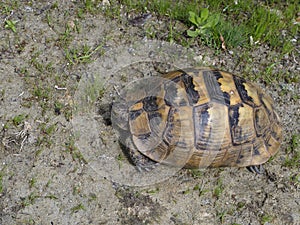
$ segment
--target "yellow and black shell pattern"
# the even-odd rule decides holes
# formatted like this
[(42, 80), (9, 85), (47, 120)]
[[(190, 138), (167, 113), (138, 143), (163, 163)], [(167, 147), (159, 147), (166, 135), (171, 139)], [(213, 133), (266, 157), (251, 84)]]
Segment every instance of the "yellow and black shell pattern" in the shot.
[(223, 166), (242, 167), (260, 165), (266, 162), (269, 158), (277, 153), (282, 139), (282, 131), (278, 116), (274, 110), (273, 101), (262, 89), (240, 77), (221, 71), (208, 68), (191, 68), (183, 70), (178, 70), (164, 74), (162, 82), (157, 82), (155, 87), (151, 89), (151, 94), (136, 94), (127, 109), (127, 118), (125, 118), (134, 148), (140, 153), (153, 161), (174, 166), (184, 166), (188, 168), (219, 167)]

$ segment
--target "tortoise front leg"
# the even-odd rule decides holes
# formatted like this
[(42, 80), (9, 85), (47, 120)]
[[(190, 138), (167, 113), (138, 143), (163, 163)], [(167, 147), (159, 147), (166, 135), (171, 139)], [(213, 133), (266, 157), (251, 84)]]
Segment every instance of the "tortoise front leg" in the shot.
[(150, 171), (160, 164), (152, 160), (138, 151), (134, 145), (131, 138), (129, 137), (128, 137), (125, 142), (127, 144), (125, 145), (120, 142), (121, 147), (123, 151), (127, 157), (130, 163), (136, 167), (136, 168), (139, 172), (146, 171)]
[(265, 173), (265, 170), (263, 166), (261, 165), (254, 165), (246, 167), (250, 172), (260, 174), (260, 175)]

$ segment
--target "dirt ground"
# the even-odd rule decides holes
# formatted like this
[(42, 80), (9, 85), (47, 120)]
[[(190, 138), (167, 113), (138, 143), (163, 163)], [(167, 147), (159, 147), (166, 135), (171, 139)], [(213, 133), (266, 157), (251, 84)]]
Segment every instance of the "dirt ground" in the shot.
[[(245, 55), (243, 50), (237, 49), (231, 52), (217, 51), (204, 46), (192, 46), (188, 48), (162, 41), (170, 26), (165, 20), (154, 15), (144, 24), (130, 23), (125, 15), (117, 20), (113, 20), (101, 13), (94, 15), (86, 13), (79, 18), (80, 4), (75, 1), (61, 1), (58, 8), (53, 6), (55, 2), (43, 1), (31, 4), (23, 0), (10, 15), (1, 15), (1, 25), (7, 19), (16, 21), (16, 32), (2, 27), (0, 31), (0, 163), (0, 224), (196, 224), (300, 224), (300, 182), (299, 167), (286, 167), (285, 163), (292, 136), (300, 134), (300, 85), (296, 82), (273, 81), (266, 83), (259, 78), (266, 66), (273, 64), (270, 79), (278, 73), (287, 73), (296, 81), (300, 74), (299, 51), (278, 60), (276, 52), (263, 45)], [(275, 101), (277, 111), (282, 120), (284, 139), (280, 152), (264, 166), (266, 171), (265, 175), (256, 175), (243, 168), (224, 168), (193, 170), (160, 167), (159, 172), (139, 173), (129, 163), (121, 149), (110, 119), (109, 106), (124, 86), (137, 78), (148, 78), (175, 68), (182, 68), (196, 65), (216, 67), (253, 80), (267, 91)], [(158, 34), (151, 41), (148, 35), (149, 27)], [(176, 23), (179, 28), (184, 25)]]

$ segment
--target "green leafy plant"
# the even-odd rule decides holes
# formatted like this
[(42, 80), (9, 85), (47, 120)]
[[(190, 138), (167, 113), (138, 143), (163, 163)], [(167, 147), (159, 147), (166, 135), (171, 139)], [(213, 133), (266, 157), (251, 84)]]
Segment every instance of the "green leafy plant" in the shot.
[(290, 144), (287, 148), (287, 153), (289, 154), (286, 159), (284, 165), (284, 166), (292, 168), (299, 168), (300, 164), (300, 134), (295, 134), (291, 137)]
[(0, 172), (0, 194), (2, 194), (4, 188), (3, 181), (4, 173), (2, 169)]
[(217, 198), (219, 198), (221, 195), (224, 189), (223, 186), (222, 181), (223, 180), (219, 179), (218, 178), (217, 185), (214, 190), (213, 193), (213, 195)]
[(26, 116), (23, 114), (19, 114), (21, 115), (18, 115), (14, 117), (13, 117), (12, 121), (15, 126), (21, 125), (20, 124), (25, 120)]
[(81, 203), (71, 208), (71, 212), (74, 213), (78, 212), (80, 210), (85, 210), (85, 208), (83, 204)]
[(266, 214), (267, 215), (263, 215), (261, 219), (261, 223), (264, 224), (271, 222), (273, 219), (274, 218), (270, 215)]
[[(67, 60), (73, 65), (79, 63), (88, 63), (92, 61), (91, 57), (98, 51), (103, 47), (102, 44), (99, 44), (94, 50), (93, 48), (88, 46), (89, 45), (84, 45), (77, 49), (66, 49), (65, 52)], [(100, 54), (103, 54), (101, 51)]]
[(16, 27), (15, 26), (17, 22), (18, 21), (6, 20), (5, 23), (5, 28), (12, 30), (15, 34), (16, 31)]
[(219, 14), (215, 14), (209, 15), (209, 10), (206, 8), (204, 8), (200, 10), (200, 16), (196, 15), (197, 14), (191, 11), (189, 13), (189, 21), (196, 26), (196, 28), (193, 32), (193, 30), (188, 30), (187, 32), (188, 36), (193, 37), (201, 36), (199, 37), (213, 36), (217, 25), (218, 24), (220, 19), (220, 15)]

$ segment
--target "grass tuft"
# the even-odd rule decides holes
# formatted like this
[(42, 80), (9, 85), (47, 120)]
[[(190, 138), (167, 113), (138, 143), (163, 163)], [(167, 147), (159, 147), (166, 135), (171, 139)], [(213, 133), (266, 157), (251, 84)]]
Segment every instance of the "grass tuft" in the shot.
[[(234, 48), (239, 46), (247, 48), (254, 44), (265, 43), (269, 45), (273, 48), (278, 49), (284, 54), (289, 54), (295, 50), (295, 43), (290, 42), (299, 31), (299, 23), (294, 23), (300, 9), (299, 5), (294, 1), (284, 4), (274, 1), (259, 2), (247, 1), (232, 1), (230, 2), (222, 0), (204, 1), (188, 1), (180, 0), (175, 3), (171, 0), (164, 1), (160, 0), (144, 1), (122, 0), (119, 1), (112, 1), (110, 9), (118, 7), (118, 12), (121, 13), (121, 8), (126, 11), (130, 12), (134, 11), (137, 14), (146, 13), (150, 12), (154, 14), (158, 17), (167, 17), (174, 21), (178, 20), (186, 24), (188, 35), (193, 38), (198, 37), (202, 43), (211, 47), (218, 49), (224, 48), (224, 44), (229, 48)], [(206, 29), (199, 29), (204, 25), (191, 21), (191, 13), (200, 17), (204, 10), (209, 12), (211, 19), (220, 17), (219, 23), (214, 27), (213, 25), (209, 31), (209, 35), (198, 35)], [(196, 25), (196, 30), (188, 31), (192, 25)], [(114, 18), (121, 17), (117, 12)], [(224, 41), (219, 40), (221, 35), (224, 39)]]
[(284, 163), (284, 166), (291, 168), (300, 168), (300, 134), (294, 134), (291, 139), (288, 148), (287, 146), (287, 151), (288, 155)]

